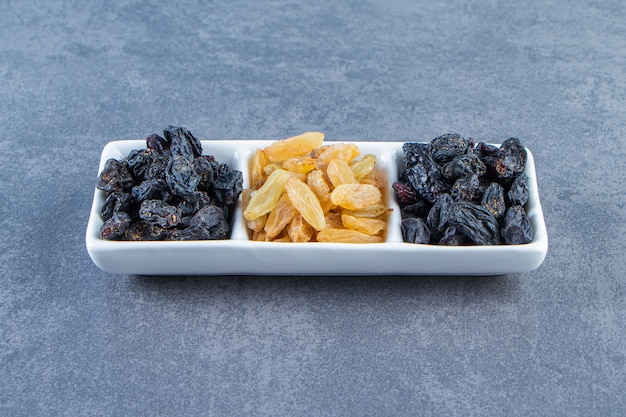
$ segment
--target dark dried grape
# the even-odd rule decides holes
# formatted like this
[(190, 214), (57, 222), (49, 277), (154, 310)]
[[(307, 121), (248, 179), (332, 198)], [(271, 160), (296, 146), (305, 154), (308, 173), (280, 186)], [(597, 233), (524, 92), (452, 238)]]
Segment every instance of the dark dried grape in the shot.
[(533, 231), (529, 220), (523, 207), (518, 205), (515, 205), (508, 209), (502, 223), (501, 234), (506, 244), (523, 244), (530, 243), (533, 239)]
[(440, 174), (440, 165), (435, 162), (430, 154), (429, 146), (427, 144), (415, 143), (406, 143), (402, 146), (405, 159), (405, 163), (404, 180), (410, 184), (418, 194), (430, 201), (434, 202), (439, 194), (446, 192), (448, 187), (443, 181)]
[(423, 219), (430, 232), (430, 243), (450, 245), (481, 244), (502, 244), (498, 222), (502, 220), (510, 207), (518, 204), (523, 206), (528, 200), (528, 178), (523, 173), (527, 159), (526, 151), (517, 138), (507, 139), (500, 147), (481, 142), (475, 145), (472, 139), (466, 140), (457, 134), (449, 134), (435, 138), (429, 143), (419, 143), (407, 142), (402, 146), (406, 166), (392, 187), (401, 209), (401, 219)]
[(198, 191), (185, 195), (178, 205), (178, 209), (179, 208), (183, 217), (188, 216), (195, 214), (199, 210), (208, 205), (211, 204), (211, 200), (207, 193), (202, 191)]
[(131, 203), (131, 198), (130, 194), (116, 191), (110, 194), (109, 194), (102, 206), (100, 214), (103, 220), (107, 220), (111, 218), (115, 213), (120, 212), (126, 212), (129, 210)]
[(516, 177), (512, 184), (510, 189), (507, 194), (508, 199), (510, 206), (517, 205), (524, 206), (527, 202), (529, 198), (528, 182), (528, 178), (526, 174), (522, 173)]
[(394, 191), (395, 195), (398, 200), (400, 204), (409, 205), (415, 203), (418, 199), (417, 193), (414, 190), (409, 184), (402, 181), (397, 181), (392, 184), (392, 188)]
[(460, 202), (454, 204), (449, 214), (449, 221), (450, 225), (454, 226), (468, 238), (476, 244), (481, 245), (498, 244), (500, 240), (497, 220), (484, 208), (472, 203)]
[(486, 168), (483, 162), (475, 154), (465, 154), (454, 158), (454, 159), (443, 166), (442, 171), (443, 177), (447, 179), (452, 180), (468, 175), (474, 174), (480, 176), (486, 172)]
[(162, 137), (157, 134), (152, 134), (146, 138), (146, 147), (148, 151), (153, 151), (158, 154), (163, 154), (167, 153), (170, 147), (170, 141)]
[(147, 168), (144, 173), (144, 180), (159, 179), (165, 179), (165, 174), (170, 158), (169, 154), (160, 154), (151, 150), (150, 154), (151, 162)]
[(481, 159), (488, 156), (495, 157), (496, 157), (499, 148), (496, 146), (488, 144), (483, 142), (479, 142), (473, 149), (473, 153), (477, 155)]
[(183, 127), (169, 126), (164, 132), (166, 139), (170, 141), (170, 153), (172, 157), (177, 156), (181, 156), (186, 158), (191, 161), (202, 154), (202, 147), (200, 141), (195, 138), (187, 129)]
[[(105, 201), (101, 208), (101, 216), (106, 224), (102, 234), (108, 239), (139, 240), (224, 239), (230, 235), (229, 215), (242, 191), (243, 177), (240, 171), (230, 169), (228, 165), (218, 163), (214, 156), (202, 154), (202, 144), (186, 128), (171, 126), (164, 130), (164, 138), (156, 134), (146, 137), (146, 149), (131, 151), (127, 157), (120, 161), (112, 159), (98, 177), (98, 188), (108, 192)], [(208, 205), (214, 208), (204, 210)]]
[(148, 223), (157, 225), (169, 228), (177, 226), (181, 222), (181, 217), (179, 209), (160, 200), (146, 200), (141, 203), (139, 211), (139, 217)]
[(238, 198), (242, 191), (243, 185), (243, 176), (241, 172), (237, 170), (232, 170), (225, 164), (220, 164), (218, 168), (218, 173), (213, 182), (213, 192), (219, 202), (224, 205), (234, 204)]
[(433, 139), (430, 144), (430, 152), (434, 161), (442, 165), (450, 161), (456, 157), (465, 154), (468, 148), (468, 141), (458, 134), (454, 133), (446, 134)]
[(486, 189), (481, 202), (482, 207), (488, 210), (496, 220), (500, 220), (504, 215), (506, 208), (503, 189), (501, 185), (497, 183), (491, 183), (489, 187)]
[(527, 156), (525, 149), (517, 138), (509, 138), (503, 142), (498, 151), (497, 156), (496, 166), (495, 168), (498, 174), (502, 178), (512, 178), (523, 172), (525, 168)]
[(126, 167), (120, 161), (111, 158), (107, 160), (104, 167), (99, 176), (97, 183), (97, 188), (105, 191), (109, 193), (116, 191), (124, 191), (129, 189), (134, 185), (134, 180), (131, 174)]
[(432, 205), (424, 200), (419, 200), (412, 204), (404, 206), (401, 210), (401, 218), (410, 217), (416, 217), (425, 218), (428, 214), (432, 206)]
[(443, 194), (432, 207), (428, 214), (426, 222), (433, 236), (437, 240), (440, 238), (441, 234), (449, 225), (451, 212), (455, 203), (454, 202), (449, 194)]
[(135, 181), (135, 183), (139, 183), (143, 181), (145, 177), (145, 173), (151, 163), (151, 159), (150, 154), (147, 150), (132, 150), (128, 157), (124, 158), (123, 163), (127, 168), (133, 177)]
[(116, 213), (110, 218), (104, 222), (100, 232), (100, 236), (102, 239), (111, 240), (119, 239), (125, 232), (128, 228), (130, 224), (131, 220), (129, 215), (125, 212), (119, 212)]
[(145, 200), (150, 199), (158, 199), (165, 201), (171, 196), (168, 185), (164, 179), (153, 179), (144, 181), (140, 184), (132, 188), (132, 196), (135, 201), (140, 203)]
[(465, 244), (467, 238), (457, 228), (453, 226), (448, 226), (444, 231), (443, 236), (438, 243), (443, 245), (454, 246), (459, 246)]
[(193, 161), (190, 161), (182, 156), (172, 156), (166, 170), (166, 181), (170, 188), (175, 194), (184, 195), (192, 193), (196, 188), (200, 181), (200, 177), (194, 169)]
[(147, 221), (139, 220), (141, 221), (132, 222), (126, 231), (123, 236), (123, 240), (134, 241), (144, 241), (163, 240), (167, 238), (170, 232), (169, 230), (159, 225), (146, 222)]
[(455, 201), (466, 201), (471, 202), (474, 198), (480, 187), (480, 183), (479, 178), (476, 174), (473, 174), (457, 179), (450, 191), (450, 194)]
[(401, 223), (401, 230), (404, 242), (415, 243), (423, 243), (421, 244), (429, 243), (430, 239), (430, 231), (428, 227), (424, 221), (420, 218), (410, 218), (404, 218)]
[(200, 176), (200, 180), (197, 189), (203, 191), (207, 191), (211, 188), (215, 176), (214, 171), (215, 162), (205, 156), (199, 156), (194, 161), (194, 169), (199, 176)]

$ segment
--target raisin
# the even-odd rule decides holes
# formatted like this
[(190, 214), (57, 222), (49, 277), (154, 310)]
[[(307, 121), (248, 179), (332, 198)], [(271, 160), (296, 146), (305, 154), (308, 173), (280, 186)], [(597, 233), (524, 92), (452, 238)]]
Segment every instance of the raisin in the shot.
[(506, 210), (503, 187), (499, 184), (494, 182), (486, 189), (481, 202), (482, 207), (488, 210), (496, 220), (500, 220), (503, 217)]
[(454, 158), (454, 159), (443, 166), (442, 173), (445, 178), (451, 180), (468, 175), (482, 176), (486, 171), (486, 167), (479, 157), (473, 154), (465, 154)]
[(460, 202), (454, 204), (449, 213), (449, 221), (450, 225), (454, 226), (477, 245), (499, 244), (500, 238), (498, 224), (495, 218), (484, 208), (472, 203)]
[(497, 146), (491, 145), (483, 142), (479, 142), (473, 149), (473, 153), (477, 155), (481, 159), (488, 156), (495, 157), (497, 156), (498, 148)]
[(467, 239), (463, 233), (454, 226), (450, 226), (445, 229), (441, 238), (438, 243), (442, 245), (455, 246), (465, 245)]
[(125, 233), (129, 226), (131, 221), (130, 216), (125, 212), (116, 212), (112, 217), (105, 221), (101, 229), (100, 233), (101, 239), (112, 240), (118, 239)]
[(125, 159), (124, 157), (123, 163), (127, 168), (133, 177), (136, 183), (142, 182), (145, 178), (145, 173), (151, 163), (151, 159), (149, 151), (145, 150), (133, 150)]
[(152, 224), (142, 220), (131, 223), (130, 225), (123, 235), (123, 240), (134, 241), (144, 241), (163, 240), (168, 237), (170, 231), (167, 229), (156, 224)]
[(419, 218), (410, 218), (404, 218), (401, 222), (401, 230), (404, 242), (415, 243), (420, 243), (425, 244), (430, 242), (430, 231), (423, 219)]
[(454, 133), (446, 134), (433, 139), (430, 143), (430, 152), (434, 161), (440, 164), (444, 164), (450, 161), (456, 157), (465, 154), (468, 148), (468, 141), (458, 134)]
[(158, 154), (164, 154), (168, 152), (170, 147), (170, 141), (165, 139), (157, 134), (152, 134), (146, 138), (146, 147), (148, 151), (153, 151)]
[(213, 182), (213, 192), (218, 202), (224, 205), (231, 205), (235, 203), (242, 191), (243, 185), (243, 176), (241, 171), (236, 170), (232, 170), (225, 164), (220, 164), (218, 170), (218, 174)]
[(197, 186), (198, 190), (203, 191), (208, 191), (211, 187), (213, 183), (215, 174), (214, 173), (214, 168), (215, 162), (211, 159), (206, 156), (201, 156), (196, 158), (195, 159), (193, 165), (194, 170), (198, 174), (200, 178), (199, 182)]
[(478, 191), (480, 187), (480, 183), (479, 178), (476, 174), (472, 174), (467, 176), (457, 179), (450, 191), (450, 194), (455, 201), (466, 201), (471, 202), (474, 198)]
[(517, 138), (509, 138), (503, 142), (498, 151), (497, 156), (496, 167), (495, 167), (498, 174), (501, 178), (512, 178), (523, 172), (525, 168), (527, 156), (525, 149)]
[(150, 199), (159, 199), (166, 201), (170, 196), (169, 187), (165, 180), (161, 179), (150, 179), (152, 180), (147, 180), (132, 188), (132, 196), (134, 200), (140, 203), (145, 200)]
[(179, 209), (160, 200), (144, 200), (141, 204), (139, 211), (139, 217), (148, 223), (156, 224), (162, 227), (167, 227), (169, 228), (177, 226), (181, 221), (181, 217)]
[(533, 239), (533, 231), (529, 220), (523, 207), (518, 205), (515, 205), (508, 209), (502, 223), (501, 234), (506, 244), (523, 244), (530, 243)]
[(449, 225), (451, 212), (454, 206), (454, 202), (449, 194), (443, 194), (432, 207), (428, 213), (426, 222), (433, 236), (437, 240), (440, 238), (441, 234)]
[(166, 170), (166, 181), (170, 188), (175, 194), (182, 195), (186, 195), (192, 193), (200, 182), (200, 177), (194, 169), (193, 161), (192, 161), (182, 156), (178, 155), (172, 157), (170, 160)]
[(409, 205), (415, 203), (418, 199), (417, 193), (414, 190), (409, 184), (401, 181), (395, 181), (392, 185), (395, 195), (400, 204), (405, 205)]
[(510, 206), (517, 205), (524, 206), (527, 202), (529, 198), (528, 182), (528, 178), (526, 174), (522, 173), (523, 174), (518, 175), (511, 185), (511, 187), (508, 192), (507, 195)]
[(108, 159), (105, 164), (104, 168), (100, 173), (97, 184), (97, 188), (107, 192), (122, 191), (128, 191), (134, 184), (134, 180), (131, 174), (128, 170), (126, 166), (116, 159)]
[(126, 212), (129, 210), (131, 203), (131, 198), (130, 194), (116, 191), (110, 194), (109, 194), (101, 208), (101, 216), (103, 220), (107, 220), (111, 218), (114, 214), (121, 211)]
[(195, 138), (187, 129), (183, 127), (170, 126), (164, 130), (164, 136), (170, 143), (170, 154), (172, 157), (177, 156), (181, 156), (191, 161), (192, 161), (197, 157), (202, 155), (202, 147), (200, 141)]

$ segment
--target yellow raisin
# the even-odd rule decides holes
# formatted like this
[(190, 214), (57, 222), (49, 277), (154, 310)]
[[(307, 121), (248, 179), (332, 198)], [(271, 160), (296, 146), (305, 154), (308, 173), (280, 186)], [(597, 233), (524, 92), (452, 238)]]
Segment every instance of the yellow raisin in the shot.
[(270, 162), (279, 163), (291, 157), (307, 154), (316, 148), (322, 145), (324, 138), (324, 134), (320, 132), (307, 132), (300, 135), (277, 141), (268, 146), (264, 150)]
[(285, 189), (285, 185), (287, 181), (292, 175), (290, 172), (280, 169), (273, 171), (262, 186), (252, 194), (249, 202), (244, 212), (244, 217), (248, 220), (252, 220), (270, 212), (275, 206)]
[(380, 201), (382, 197), (380, 190), (373, 185), (365, 184), (342, 184), (334, 189), (331, 194), (331, 199), (332, 203), (350, 210), (359, 210), (367, 207)]
[(267, 165), (268, 165), (269, 161), (266, 154), (262, 149), (257, 149), (252, 159), (250, 176), (251, 184), (251, 189), (258, 189), (263, 183), (267, 177), (267, 175), (264, 170)]
[(337, 229), (327, 228), (317, 233), (316, 240), (320, 242), (355, 243), (378, 243), (383, 242), (383, 238), (380, 236), (372, 236), (355, 230), (345, 229)]
[(320, 201), (329, 196), (331, 190), (328, 184), (325, 179), (322, 171), (316, 169), (307, 174), (307, 184), (316, 195)]
[(330, 212), (325, 214), (326, 227), (329, 228), (343, 228), (342, 217), (340, 213), (332, 212)]
[(319, 155), (318, 159), (326, 163), (330, 163), (331, 160), (336, 159), (340, 159), (347, 163), (348, 163), (360, 155), (360, 149), (355, 144), (351, 143), (338, 143), (330, 146)]
[(286, 170), (299, 173), (306, 174), (313, 170), (316, 166), (316, 159), (309, 156), (295, 156), (290, 158), (289, 158), (282, 162), (282, 168)]
[(285, 190), (291, 202), (300, 215), (315, 229), (319, 231), (325, 228), (325, 223), (324, 214), (318, 199), (306, 183), (295, 178), (289, 178), (285, 185)]
[(264, 226), (264, 230), (269, 238), (273, 238), (279, 235), (284, 228), (289, 224), (296, 213), (297, 212), (285, 192), (280, 198), (274, 208), (269, 214)]
[(348, 210), (346, 209), (342, 210), (342, 214), (350, 215), (355, 217), (368, 218), (378, 218), (387, 216), (393, 209), (389, 209), (382, 204), (382, 201), (378, 201), (380, 202), (371, 205), (363, 209), (357, 210)]
[(311, 225), (300, 215), (298, 213), (292, 220), (288, 228), (288, 234), (292, 242), (307, 242), (311, 240), (314, 235), (315, 231)]
[(351, 168), (353, 172), (354, 177), (359, 181), (360, 181), (374, 169), (376, 162), (376, 157), (371, 154), (367, 154), (361, 159), (351, 164)]
[(386, 222), (382, 220), (371, 218), (361, 218), (344, 214), (340, 217), (345, 228), (354, 230), (371, 235), (377, 235), (386, 229)]
[(344, 161), (340, 159), (333, 159), (328, 163), (327, 172), (326, 170), (327, 175), (334, 187), (343, 184), (358, 184), (358, 182), (354, 175), (352, 170), (348, 164)]

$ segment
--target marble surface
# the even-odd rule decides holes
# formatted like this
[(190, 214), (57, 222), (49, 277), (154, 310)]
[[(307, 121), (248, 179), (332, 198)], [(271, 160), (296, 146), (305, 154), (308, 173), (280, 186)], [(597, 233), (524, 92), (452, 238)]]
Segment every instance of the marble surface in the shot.
[[(0, 5), (0, 366), (0, 416), (61, 415), (314, 415), (459, 415), (625, 415), (626, 409), (626, 263), (624, 259), (626, 168), (626, 3), (619, 1), (430, 2), (426, 1), (228, 1), (183, 0), (170, 4), (154, 1), (6, 1)], [(203, 139), (277, 139), (310, 130), (322, 130), (330, 140), (428, 140), (447, 131), (498, 143), (511, 136), (518, 136), (533, 151), (550, 244), (544, 264), (531, 273), (490, 277), (138, 277), (103, 273), (91, 262), (83, 242), (101, 150), (108, 141), (144, 137), (170, 124), (183, 125)]]

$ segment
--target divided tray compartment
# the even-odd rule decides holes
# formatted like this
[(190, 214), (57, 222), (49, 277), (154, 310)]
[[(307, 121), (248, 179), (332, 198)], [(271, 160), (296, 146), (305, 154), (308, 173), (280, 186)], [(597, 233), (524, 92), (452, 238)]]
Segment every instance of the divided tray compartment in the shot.
[[(91, 259), (101, 269), (109, 273), (139, 275), (298, 275), (494, 275), (529, 272), (539, 267), (547, 254), (548, 242), (546, 227), (540, 203), (533, 154), (527, 149), (528, 158), (525, 172), (529, 179), (529, 199), (526, 209), (535, 236), (531, 243), (523, 245), (464, 246), (456, 247), (403, 243), (400, 227), (400, 209), (395, 199), (391, 185), (404, 169), (403, 142), (380, 142), (338, 141), (355, 143), (360, 149), (362, 155), (373, 153), (377, 159), (376, 167), (387, 181), (383, 196), (386, 206), (391, 208), (384, 242), (373, 244), (263, 242), (251, 241), (243, 217), (240, 201), (236, 205), (232, 218), (232, 231), (230, 239), (209, 241), (105, 241), (98, 236), (103, 223), (99, 213), (106, 194), (96, 188), (86, 232), (86, 246)], [(228, 163), (232, 169), (243, 171), (244, 188), (249, 188), (250, 161), (256, 149), (268, 146), (275, 140), (202, 140), (203, 153), (213, 155), (221, 163)], [(108, 143), (103, 149), (98, 170), (93, 183), (109, 158), (122, 159), (133, 150), (145, 148), (145, 140), (122, 140)]]

